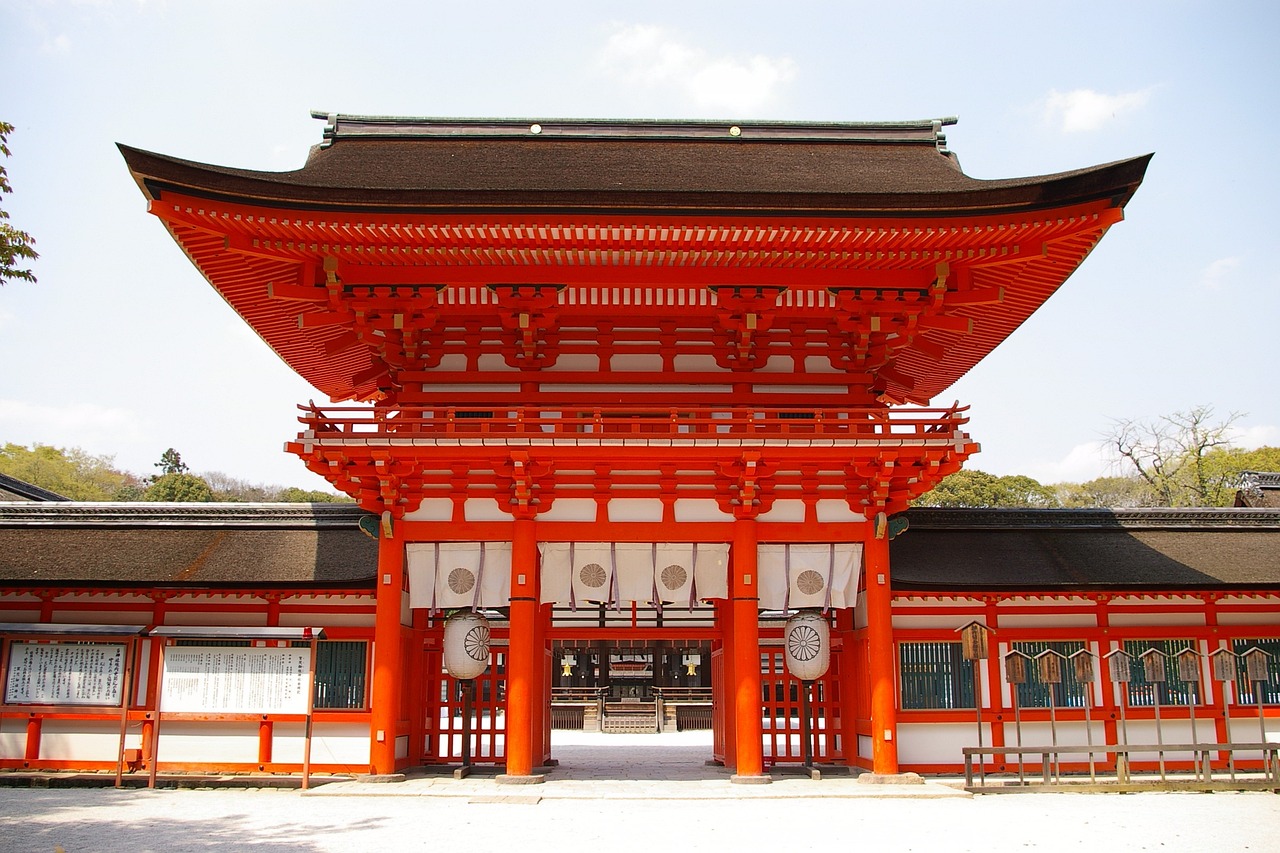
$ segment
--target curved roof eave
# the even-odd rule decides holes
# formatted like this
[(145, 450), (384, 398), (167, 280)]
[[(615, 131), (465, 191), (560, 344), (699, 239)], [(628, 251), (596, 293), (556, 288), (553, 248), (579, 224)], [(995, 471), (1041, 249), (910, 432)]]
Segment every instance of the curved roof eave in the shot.
[[(429, 186), (420, 178), (417, 187), (381, 172), (382, 186), (347, 184), (319, 180), (311, 161), (301, 169), (287, 172), (266, 172), (208, 165), (121, 145), (119, 149), (144, 193), (153, 200), (166, 191), (274, 207), (335, 210), (421, 212), (485, 210), (565, 212), (604, 210), (663, 213), (824, 215), (837, 216), (947, 216), (1038, 210), (1107, 199), (1115, 206), (1124, 206), (1142, 182), (1151, 154), (1082, 169), (1041, 176), (992, 180), (972, 179), (946, 165), (951, 177), (925, 187), (889, 172), (854, 191), (815, 186), (822, 169), (809, 162), (799, 189), (783, 191), (765, 182), (728, 184), (708, 178), (702, 185), (620, 187), (605, 176), (594, 186), (548, 188), (529, 176), (516, 176), (505, 186)], [(946, 159), (943, 155), (914, 152), (911, 156)], [(904, 173), (912, 163), (894, 165)], [(797, 143), (785, 143), (791, 150), (800, 147)], [(835, 165), (848, 171), (848, 163)]]

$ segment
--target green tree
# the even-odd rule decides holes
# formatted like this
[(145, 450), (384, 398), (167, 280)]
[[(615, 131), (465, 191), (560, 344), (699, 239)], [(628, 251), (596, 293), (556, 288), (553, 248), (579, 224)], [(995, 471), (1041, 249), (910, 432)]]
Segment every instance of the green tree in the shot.
[(295, 487), (287, 487), (279, 491), (276, 500), (291, 503), (297, 502), (328, 503), (354, 503), (353, 499), (345, 495), (338, 495), (316, 490), (305, 490)]
[(0, 472), (72, 499), (86, 501), (110, 501), (135, 499), (140, 494), (141, 480), (133, 474), (117, 469), (112, 456), (93, 456), (77, 448), (63, 449), (47, 445), (33, 444), (30, 448), (8, 442), (0, 450)]
[(1125, 508), (1153, 506), (1155, 502), (1154, 494), (1146, 482), (1135, 476), (1110, 476), (1098, 478), (1084, 483), (1061, 483), (1054, 486), (1059, 504), (1067, 508)]
[(1022, 475), (997, 476), (978, 470), (965, 469), (946, 477), (938, 486), (915, 501), (913, 505), (929, 507), (1005, 507), (1050, 508), (1060, 506), (1054, 489), (1043, 485), (1032, 478)]
[(182, 461), (180, 453), (171, 447), (166, 450), (162, 455), (159, 462), (155, 463), (153, 467), (160, 468), (162, 475), (176, 474), (188, 473), (189, 467)]
[[(24, 280), (34, 282), (35, 276), (31, 270), (18, 267), (20, 262), (34, 260), (39, 256), (33, 248), (35, 241), (31, 235), (8, 224), (9, 214), (0, 207), (0, 285), (11, 279)], [(8, 136), (14, 129), (11, 124), (0, 121), (0, 155), (6, 158), (12, 155), (8, 146)], [(0, 196), (13, 192), (5, 168), (0, 164)]]
[(143, 501), (168, 502), (211, 502), (215, 499), (213, 492), (204, 480), (192, 474), (175, 472), (164, 474), (154, 479), (143, 495)]

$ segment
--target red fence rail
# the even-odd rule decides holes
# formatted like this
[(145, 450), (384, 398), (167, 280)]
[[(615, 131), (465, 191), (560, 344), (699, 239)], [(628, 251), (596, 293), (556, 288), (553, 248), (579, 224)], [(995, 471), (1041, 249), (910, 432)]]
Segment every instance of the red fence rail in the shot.
[(456, 407), (384, 409), (365, 407), (320, 407), (300, 404), (301, 440), (360, 438), (453, 438), (532, 436), (543, 438), (625, 438), (722, 439), (796, 436), (853, 439), (963, 439), (968, 407), (932, 408), (800, 408), (686, 407), (638, 410), (635, 406), (564, 408), (526, 407), (492, 410)]

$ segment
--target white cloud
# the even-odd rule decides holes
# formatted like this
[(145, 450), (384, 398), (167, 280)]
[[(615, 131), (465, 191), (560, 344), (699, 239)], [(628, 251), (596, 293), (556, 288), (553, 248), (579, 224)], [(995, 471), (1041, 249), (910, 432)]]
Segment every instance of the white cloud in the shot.
[(1240, 265), (1240, 257), (1226, 257), (1214, 261), (1202, 270), (1200, 276), (1200, 287), (1211, 290), (1220, 290), (1228, 283), (1231, 273)]
[(1047, 123), (1059, 125), (1061, 130), (1066, 133), (1085, 132), (1097, 130), (1109, 121), (1123, 114), (1143, 107), (1149, 100), (1152, 89), (1111, 95), (1088, 89), (1078, 89), (1063, 93), (1053, 89), (1046, 98), (1044, 104), (1044, 116)]
[(47, 54), (65, 54), (69, 52), (71, 44), (70, 39), (64, 32), (52, 37), (46, 36), (42, 42), (41, 47), (42, 51)]
[(1024, 474), (1046, 485), (1063, 482), (1086, 482), (1112, 473), (1106, 444), (1100, 440), (1076, 445), (1063, 458), (1052, 461), (1044, 461), (1038, 460), (1027, 465), (1025, 469), (1012, 472)]
[(771, 57), (763, 55), (711, 55), (701, 48), (685, 43), (676, 35), (660, 26), (633, 24), (618, 25), (600, 52), (600, 63), (608, 74), (638, 86), (653, 89), (673, 89), (703, 110), (724, 110), (740, 115), (752, 113), (774, 101), (782, 88), (796, 77), (795, 63), (788, 57)]
[(1280, 446), (1280, 427), (1272, 425), (1256, 425), (1247, 427), (1233, 427), (1229, 432), (1230, 440), (1235, 447), (1250, 450), (1262, 447), (1271, 447)]
[(90, 404), (73, 403), (59, 406), (9, 399), (0, 399), (0, 435), (4, 441), (22, 444), (38, 443), (59, 446), (85, 448), (112, 447), (123, 442), (137, 439), (142, 434), (142, 426), (136, 414), (130, 410)]

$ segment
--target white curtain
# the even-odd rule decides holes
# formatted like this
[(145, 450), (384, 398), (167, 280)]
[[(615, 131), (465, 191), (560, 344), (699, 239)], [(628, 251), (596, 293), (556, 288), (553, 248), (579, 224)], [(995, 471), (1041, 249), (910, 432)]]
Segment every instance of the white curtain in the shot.
[(763, 544), (758, 547), (759, 590), (761, 607), (770, 610), (792, 610), (806, 608), (842, 608), (855, 606), (862, 551), (862, 543), (822, 543), (818, 544)]
[(440, 543), (412, 543), (406, 546), (406, 568), (409, 578), (410, 607), (430, 609), (492, 608), (508, 606), (510, 598), (511, 546), (510, 542), (444, 542)]
[(545, 603), (582, 605), (662, 602), (690, 606), (700, 599), (727, 597), (727, 567), (728, 545), (723, 543), (589, 543), (545, 542), (539, 544), (542, 561), (541, 602)]

